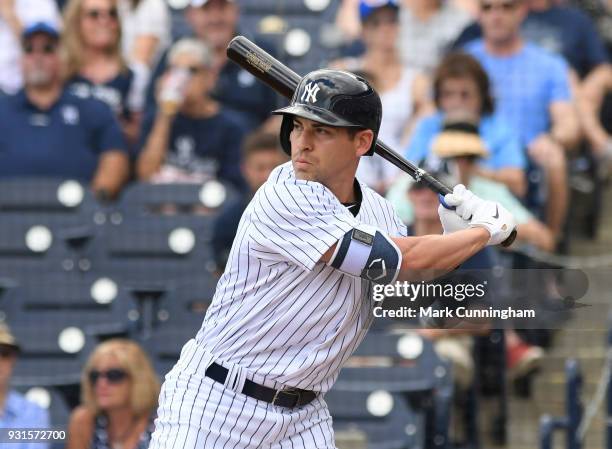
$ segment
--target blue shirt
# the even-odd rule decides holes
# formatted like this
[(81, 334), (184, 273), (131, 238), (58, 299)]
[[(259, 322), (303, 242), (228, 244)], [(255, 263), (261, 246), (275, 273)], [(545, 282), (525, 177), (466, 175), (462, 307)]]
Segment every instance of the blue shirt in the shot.
[[(20, 394), (11, 390), (8, 393), (4, 406), (4, 410), (0, 409), (0, 428), (50, 428), (49, 416), (47, 411), (41, 408), (37, 405), (27, 400)], [(34, 443), (20, 442), (5, 445), (11, 449), (48, 449), (50, 444), (38, 442)], [(5, 446), (1, 443), (0, 446)]]
[[(542, 12), (531, 11), (522, 25), (522, 34), (525, 39), (550, 51), (563, 56), (581, 78), (596, 66), (609, 60), (609, 54), (596, 30), (596, 26), (590, 18), (578, 8), (564, 5), (565, 6), (554, 6)], [(482, 37), (482, 31), (479, 23), (475, 22), (464, 29), (453, 45), (453, 49), (460, 49), (471, 41)]]
[(99, 157), (108, 150), (116, 150), (125, 151), (125, 143), (117, 120), (108, 106), (96, 99), (75, 97), (65, 89), (56, 102), (47, 110), (41, 110), (29, 101), (23, 89), (14, 96), (0, 97), (0, 177), (35, 176), (68, 178), (90, 182), (97, 168)]
[(464, 49), (476, 58), (484, 68), (490, 78), (496, 103), (496, 113), (513, 129), (519, 134), (521, 145), (525, 147), (540, 134), (548, 132), (551, 124), (549, 108), (554, 101), (570, 101), (571, 97), (567, 64), (562, 58), (532, 44), (525, 43), (520, 50), (513, 55), (501, 57), (491, 55), (486, 51), (483, 40), (479, 39), (468, 44)]
[[(522, 169), (526, 167), (526, 162), (524, 152), (519, 142), (518, 136), (498, 117), (494, 115), (483, 116), (479, 124), (479, 132), (490, 154), (489, 157), (480, 161), (483, 166), (492, 170), (498, 170), (504, 168), (514, 167)], [(440, 112), (419, 121), (416, 126), (405, 152), (406, 158), (418, 164), (425, 159), (429, 159), (429, 166), (433, 167), (437, 158), (431, 151), (432, 144), (436, 136), (443, 130), (444, 116)]]
[[(216, 115), (206, 118), (191, 118), (178, 113), (172, 124), (165, 163), (191, 173), (203, 173), (232, 183), (241, 190), (245, 187), (244, 181), (240, 170), (241, 144), (246, 131), (243, 125), (222, 107)], [(146, 116), (142, 128), (139, 149), (144, 147), (154, 124), (156, 112), (152, 111)]]
[(130, 113), (129, 100), (133, 86), (133, 82), (134, 76), (132, 71), (128, 69), (121, 72), (114, 78), (104, 83), (99, 84), (95, 84), (88, 79), (78, 75), (74, 76), (68, 83), (72, 93), (80, 97), (86, 98), (93, 97), (106, 103), (118, 117), (129, 117)]
[(566, 6), (553, 6), (542, 12), (531, 11), (522, 26), (522, 34), (524, 38), (550, 51), (564, 56), (567, 61), (576, 71), (581, 78), (587, 75), (594, 67), (607, 61), (606, 49), (597, 33), (595, 25), (587, 15), (577, 8)]

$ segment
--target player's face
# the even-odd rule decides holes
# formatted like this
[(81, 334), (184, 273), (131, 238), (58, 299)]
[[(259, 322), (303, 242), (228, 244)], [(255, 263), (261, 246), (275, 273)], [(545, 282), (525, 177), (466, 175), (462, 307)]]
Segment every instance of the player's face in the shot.
[(252, 192), (256, 191), (265, 183), (273, 169), (287, 160), (286, 156), (277, 148), (270, 148), (268, 149), (262, 149), (249, 155), (243, 162), (242, 167), (243, 174)]
[[(121, 365), (115, 356), (109, 355), (103, 355), (98, 358), (89, 374), (89, 377), (96, 402), (100, 409), (107, 411), (108, 410), (126, 407), (129, 403), (131, 388), (131, 381), (127, 372)], [(91, 373), (95, 373), (93, 377)]]
[[(307, 119), (295, 117), (293, 123), (293, 129), (290, 135), (292, 161), (296, 176), (299, 179), (319, 182), (329, 187), (339, 180), (348, 179), (353, 180), (360, 156), (367, 152), (373, 135), (371, 131), (361, 131), (351, 136), (346, 128), (332, 127)], [(367, 135), (371, 136), (368, 141)]]
[(480, 7), (480, 23), (482, 27), (485, 40), (491, 41), (495, 43), (503, 43), (512, 39), (519, 33), (521, 24), (526, 14), (526, 9), (520, 0), (481, 0)]
[(0, 345), (0, 388), (4, 389), (9, 383), (12, 373), (13, 369), (16, 359), (16, 353), (14, 349), (10, 346)]

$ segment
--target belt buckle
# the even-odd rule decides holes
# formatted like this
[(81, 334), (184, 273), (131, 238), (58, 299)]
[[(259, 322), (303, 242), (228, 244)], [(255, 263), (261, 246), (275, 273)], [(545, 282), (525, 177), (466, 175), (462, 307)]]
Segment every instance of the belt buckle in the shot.
[(277, 390), (275, 393), (271, 403), (276, 406), (276, 401), (281, 393), (285, 393), (291, 395), (295, 395), (296, 399), (295, 404), (290, 407), (295, 407), (299, 403), (301, 396), (301, 392), (297, 389), (288, 389), (284, 390)]

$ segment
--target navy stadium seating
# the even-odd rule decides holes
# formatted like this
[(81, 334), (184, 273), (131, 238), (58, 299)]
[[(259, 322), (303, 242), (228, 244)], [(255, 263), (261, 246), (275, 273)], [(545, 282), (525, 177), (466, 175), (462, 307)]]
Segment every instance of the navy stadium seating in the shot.
[[(13, 374), (12, 385), (19, 387), (42, 386), (61, 386), (77, 384), (80, 380), (81, 371), (87, 357), (93, 348), (95, 342), (84, 333), (74, 329), (79, 329), (78, 323), (71, 322), (57, 323), (48, 323), (40, 322), (29, 326), (12, 326), (11, 330), (20, 343), (21, 351)], [(66, 333), (67, 328), (72, 328)]]
[(324, 399), (332, 416), (334, 431), (349, 431), (353, 429), (358, 429), (366, 434), (368, 449), (419, 449), (424, 448), (425, 440), (423, 433), (424, 425), (423, 416), (413, 412), (406, 400), (401, 394), (381, 393), (392, 400), (390, 410), (380, 410), (381, 392), (348, 392), (333, 389), (325, 395)]

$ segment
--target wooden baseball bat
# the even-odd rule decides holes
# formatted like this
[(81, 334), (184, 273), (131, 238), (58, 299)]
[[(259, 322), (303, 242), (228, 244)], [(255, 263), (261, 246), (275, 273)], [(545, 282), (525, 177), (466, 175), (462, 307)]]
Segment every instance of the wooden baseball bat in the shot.
[[(229, 44), (227, 48), (227, 57), (277, 92), (287, 98), (291, 99), (302, 77), (244, 36), (236, 36)], [(413, 164), (383, 142), (378, 138), (374, 151), (379, 155), (414, 178), (418, 182), (423, 182), (435, 192), (442, 196), (453, 192), (450, 188), (424, 170)], [(501, 244), (506, 247), (512, 244), (516, 237), (516, 230)]]

